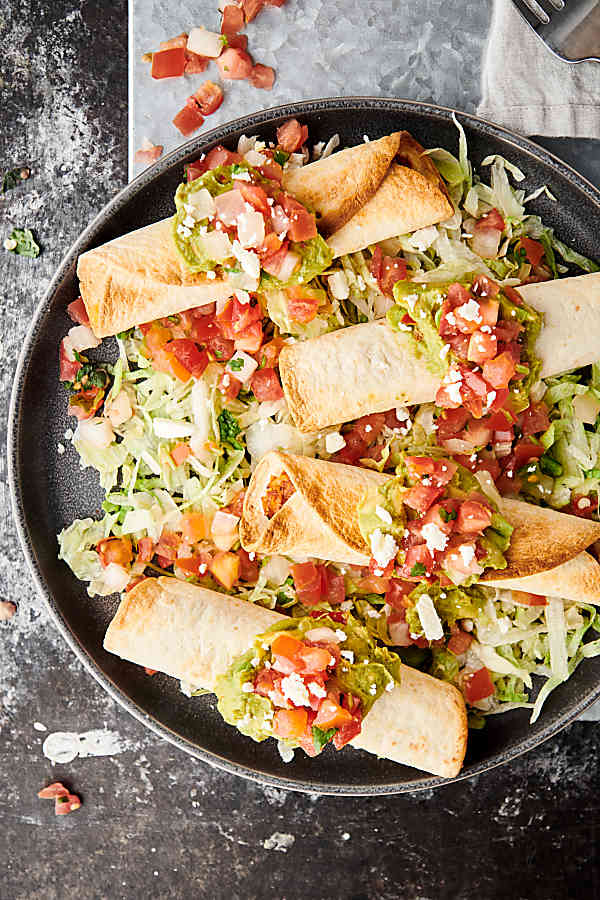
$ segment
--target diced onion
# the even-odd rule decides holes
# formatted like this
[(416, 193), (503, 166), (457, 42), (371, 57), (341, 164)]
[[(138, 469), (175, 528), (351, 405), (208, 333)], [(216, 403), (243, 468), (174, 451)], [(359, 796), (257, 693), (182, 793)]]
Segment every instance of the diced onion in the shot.
[(239, 517), (219, 510), (214, 515), (211, 526), (211, 534), (216, 547), (221, 550), (229, 551), (238, 538), (238, 529)]
[(282, 556), (274, 555), (267, 560), (261, 567), (261, 574), (265, 577), (267, 582), (275, 587), (282, 585), (290, 574), (291, 570), (291, 564), (289, 560)]
[(330, 641), (336, 643), (340, 642), (339, 638), (335, 631), (328, 627), (317, 627), (306, 632), (305, 637), (308, 640), (315, 642), (323, 641), (324, 642)]
[(114, 432), (109, 421), (102, 418), (90, 418), (92, 419), (82, 420), (78, 424), (74, 438), (74, 443), (81, 441), (86, 442), (95, 447), (103, 449), (109, 447), (114, 439)]
[(189, 34), (187, 45), (187, 49), (192, 52), (205, 57), (215, 58), (219, 57), (223, 49), (223, 44), (222, 35), (208, 31), (202, 27), (192, 28)]
[(497, 257), (502, 232), (496, 229), (476, 229), (471, 240), (471, 248), (476, 254), (485, 259), (491, 259)]
[(101, 342), (95, 335), (89, 326), (83, 325), (77, 325), (70, 329), (67, 336), (68, 342), (72, 350), (79, 352), (99, 346)]
[(189, 437), (193, 435), (195, 429), (191, 424), (183, 421), (178, 421), (157, 417), (152, 420), (153, 429), (156, 436), (166, 439), (175, 439)]
[(129, 582), (130, 576), (128, 572), (121, 566), (115, 563), (109, 563), (103, 571), (103, 579), (106, 586), (114, 592), (119, 592), (123, 591)]

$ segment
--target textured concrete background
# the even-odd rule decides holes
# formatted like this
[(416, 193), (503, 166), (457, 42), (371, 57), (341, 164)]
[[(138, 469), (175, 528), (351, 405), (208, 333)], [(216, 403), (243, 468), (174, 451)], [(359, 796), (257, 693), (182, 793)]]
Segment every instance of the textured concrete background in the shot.
[[(596, 726), (579, 722), (523, 759), (474, 780), (434, 792), (371, 800), (319, 798), (265, 788), (218, 772), (158, 740), (110, 700), (83, 669), (56, 633), (26, 571), (9, 514), (3, 434), (0, 455), (0, 598), (18, 602), (17, 616), (0, 626), (0, 833), (2, 864), (0, 900), (84, 898), (240, 898), (392, 900), (399, 898), (511, 898), (600, 897), (598, 834), (600, 822), (600, 736)], [(0, 165), (30, 164), (34, 175), (26, 185), (0, 199), (3, 237), (9, 226), (27, 224), (35, 230), (44, 252), (36, 262), (0, 252), (0, 428), (4, 428), (14, 364), (30, 317), (66, 247), (127, 178), (127, 12), (124, 0), (102, 3), (89, 0), (12, 0), (1, 9)], [(255, 49), (257, 58), (287, 70), (288, 93), (248, 95), (240, 106), (223, 106), (224, 119), (279, 100), (359, 89), (321, 74), (305, 90), (304, 71), (290, 67), (312, 44), (317, 26), (330, 33), (335, 47), (339, 28), (357, 43), (347, 22), (366, 29), (370, 19), (386, 15), (395, 40), (385, 84), (361, 83), (363, 92), (401, 94), (474, 108), (479, 59), (489, 3), (375, 2), (361, 19), (340, 14), (352, 4), (290, 0), (285, 16), (309, 16), (298, 50), (274, 47), (273, 60)], [(42, 754), (43, 733), (33, 723), (54, 731), (82, 731), (105, 726), (121, 735), (121, 753), (52, 767)], [(52, 780), (64, 780), (85, 801), (81, 811), (56, 820), (50, 803), (36, 800), (37, 789)], [(552, 146), (600, 181), (600, 153), (590, 143), (554, 142)], [(353, 49), (346, 73), (356, 73), (366, 56)], [(443, 58), (441, 37), (454, 51), (452, 66)], [(190, 18), (164, 30), (177, 34)], [(191, 22), (213, 21), (195, 14)]]

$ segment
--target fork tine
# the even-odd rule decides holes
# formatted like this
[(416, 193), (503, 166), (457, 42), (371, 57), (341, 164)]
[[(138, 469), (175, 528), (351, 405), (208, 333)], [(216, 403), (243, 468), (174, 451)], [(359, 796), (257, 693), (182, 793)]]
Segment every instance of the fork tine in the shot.
[(536, 0), (512, 0), (512, 2), (522, 16), (532, 28), (537, 29), (542, 24), (548, 24), (550, 20), (549, 16)]

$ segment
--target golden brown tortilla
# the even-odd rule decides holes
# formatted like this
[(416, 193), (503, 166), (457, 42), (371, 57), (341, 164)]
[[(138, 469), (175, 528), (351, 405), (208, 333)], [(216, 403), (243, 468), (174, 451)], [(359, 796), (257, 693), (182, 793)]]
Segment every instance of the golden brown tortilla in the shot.
[[(107, 631), (104, 646), (108, 651), (137, 664), (161, 671), (195, 686), (212, 690), (219, 675), (225, 672), (234, 659), (249, 648), (257, 635), (284, 617), (257, 605), (171, 578), (161, 577), (144, 581), (123, 596), (118, 610)], [(465, 755), (468, 729), (465, 704), (462, 696), (455, 687), (411, 668), (403, 667), (400, 686), (379, 698), (363, 722), (362, 733), (352, 740), (352, 745), (384, 758), (446, 777), (453, 777), (459, 773)]]
[[(271, 451), (261, 459), (250, 481), (245, 497), (240, 532), (241, 545), (248, 551), (296, 556), (311, 556), (340, 563), (368, 566), (372, 553), (359, 529), (357, 510), (367, 491), (384, 484), (393, 477), (358, 467), (293, 455), (279, 451)], [(499, 512), (514, 526), (510, 547), (506, 553), (507, 569), (489, 570), (482, 576), (481, 582), (511, 579), (513, 589), (525, 590), (516, 581), (556, 569), (556, 595), (569, 599), (569, 594), (581, 588), (581, 574), (573, 571), (572, 566), (565, 572), (557, 568), (574, 559), (600, 537), (600, 523), (515, 500), (502, 499)], [(270, 520), (264, 514), (262, 500), (272, 477), (286, 473), (296, 490)], [(586, 577), (590, 577), (590, 566), (586, 565)], [(594, 567), (595, 577), (600, 573), (600, 567)]]
[(341, 227), (374, 195), (387, 173), (400, 147), (403, 132), (397, 132), (375, 141), (364, 143), (342, 150), (302, 167), (284, 169), (283, 187), (306, 206), (317, 213), (319, 230), (325, 238)]
[(223, 280), (209, 280), (204, 273), (191, 273), (179, 255), (171, 233), (173, 219), (166, 219), (125, 235), (84, 253), (79, 259), (77, 270), (82, 298), (89, 316), (91, 327), (97, 337), (110, 336), (131, 327), (231, 296), (234, 290)]

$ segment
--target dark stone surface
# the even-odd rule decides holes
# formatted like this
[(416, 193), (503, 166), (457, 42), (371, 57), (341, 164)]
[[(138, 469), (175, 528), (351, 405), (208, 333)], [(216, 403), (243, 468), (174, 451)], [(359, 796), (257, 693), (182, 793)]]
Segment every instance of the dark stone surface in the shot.
[[(382, 900), (401, 898), (509, 898), (515, 900), (600, 897), (598, 834), (600, 823), (600, 732), (594, 723), (577, 723), (528, 756), (476, 779), (434, 792), (370, 800), (321, 798), (282, 792), (231, 777), (191, 759), (157, 739), (112, 703), (58, 638), (24, 568), (8, 506), (4, 454), (0, 461), (0, 599), (14, 599), (20, 606), (14, 620), (0, 624), (0, 829), (2, 853), (0, 900), (84, 898), (254, 898)], [(13, 1), (0, 11), (2, 53), (0, 93), (0, 165), (28, 162), (34, 171), (32, 181), (1, 199), (3, 238), (9, 224), (27, 224), (36, 230), (45, 251), (35, 263), (0, 252), (1, 305), (0, 422), (5, 422), (13, 366), (29, 319), (65, 249), (126, 178), (126, 2)], [(41, 753), (44, 736), (32, 723), (41, 721), (49, 731), (81, 731), (105, 726), (120, 733), (125, 749), (112, 757), (82, 759), (53, 768)], [(37, 800), (38, 788), (61, 778), (82, 795), (84, 807), (70, 816), (56, 820), (50, 803)], [(545, 145), (600, 182), (600, 153), (590, 142), (543, 141)], [(288, 835), (286, 852), (270, 849), (275, 834)]]

